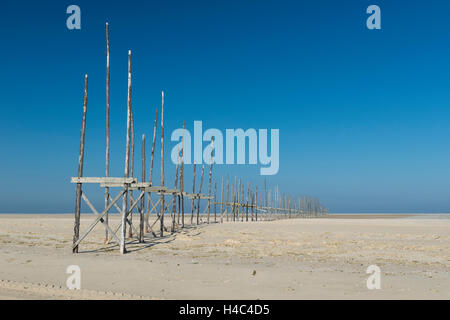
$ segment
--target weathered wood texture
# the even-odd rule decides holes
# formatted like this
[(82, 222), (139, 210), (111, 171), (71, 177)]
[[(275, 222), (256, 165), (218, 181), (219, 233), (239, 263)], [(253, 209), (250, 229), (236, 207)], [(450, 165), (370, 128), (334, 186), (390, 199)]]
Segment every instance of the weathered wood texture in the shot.
[[(109, 26), (106, 22), (106, 126), (105, 124), (106, 130), (106, 143), (105, 166), (105, 177), (109, 177), (110, 150), (109, 131), (109, 110), (110, 106), (109, 102), (110, 72), (109, 46)], [(107, 186), (105, 189), (105, 209), (108, 205), (109, 199), (109, 189)], [(109, 229), (105, 228), (105, 238), (104, 242), (107, 243), (109, 240), (108, 230)], [(108, 212), (106, 212), (105, 219), (105, 224), (108, 225), (109, 221)]]
[[(164, 91), (162, 91), (162, 96), (161, 117), (161, 181), (160, 185), (164, 187)], [(160, 198), (161, 203), (160, 204), (160, 236), (163, 237), (164, 233), (164, 201), (164, 193), (161, 193)]]
[[(84, 94), (83, 105), (82, 120), (80, 142), (80, 147), (78, 163), (78, 178), (81, 178), (83, 174), (84, 150), (85, 140), (86, 118), (87, 109), (88, 89), (88, 75), (85, 75), (84, 86)], [(74, 234), (73, 241), (74, 245), (73, 250), (74, 253), (78, 253), (78, 245), (75, 245), (79, 239), (80, 216), (81, 204), (82, 182), (78, 182), (76, 188), (76, 198), (75, 211)]]

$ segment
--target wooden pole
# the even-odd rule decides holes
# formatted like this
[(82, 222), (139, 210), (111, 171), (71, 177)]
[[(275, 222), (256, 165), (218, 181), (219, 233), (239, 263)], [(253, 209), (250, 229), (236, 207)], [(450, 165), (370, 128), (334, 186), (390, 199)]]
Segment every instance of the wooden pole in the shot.
[[(135, 146), (134, 121), (133, 112), (131, 109), (131, 147), (130, 172), (130, 176), (133, 177), (134, 175), (134, 154)], [(133, 210), (130, 210), (129, 215), (129, 219), (130, 226), (128, 230), (128, 236), (129, 238), (133, 237), (133, 228), (131, 227), (133, 215)], [(130, 191), (130, 195), (129, 203), (130, 209), (133, 203), (133, 191)]]
[[(109, 40), (109, 26), (106, 22), (106, 158), (105, 173), (105, 177), (109, 177), (109, 162), (110, 152), (109, 131), (109, 89), (110, 77)], [(104, 242), (108, 244), (109, 238), (107, 226), (109, 222), (109, 215), (107, 210), (104, 218), (105, 222), (105, 238)], [(109, 202), (109, 188), (105, 186), (105, 210), (108, 206)]]
[(224, 193), (224, 176), (222, 176), (221, 194), (221, 216), (220, 220), (222, 224), (223, 222), (223, 211), (224, 205), (223, 201), (224, 201), (223, 197)]
[(241, 207), (241, 189), (242, 191), (241, 183), (241, 179), (239, 179), (239, 181), (237, 193), (237, 220), (239, 220), (239, 218)]
[(289, 218), (291, 218), (291, 209), (290, 196), (288, 196), (288, 210)]
[(154, 160), (154, 155), (156, 138), (157, 124), (158, 113), (158, 109), (156, 109), (156, 111), (154, 123), (154, 128), (152, 146), (151, 156), (150, 173), (149, 182), (152, 183), (153, 166)]
[(229, 194), (229, 177), (227, 174), (227, 185), (226, 202), (225, 208), (226, 212), (226, 220), (228, 223), (229, 219), (228, 212)]
[(214, 146), (213, 147), (214, 142), (214, 138), (212, 138), (211, 143), (211, 149), (210, 158), (211, 156), (210, 163), (210, 169), (209, 178), (208, 197), (208, 213), (207, 222), (209, 225), (210, 221), (210, 210), (211, 202), (210, 197), (211, 199), (211, 189), (212, 177), (212, 173), (213, 159), (212, 157)]
[(237, 194), (237, 178), (235, 175), (235, 179), (233, 191), (233, 222), (235, 222), (236, 218), (236, 210)]
[[(162, 91), (162, 97), (161, 118), (161, 186), (164, 186), (164, 91)], [(164, 209), (165, 205), (164, 200), (164, 193), (161, 193), (160, 198), (160, 236), (163, 237), (164, 229)]]
[[(88, 76), (86, 73), (84, 83), (84, 92), (83, 109), (81, 130), (80, 143), (80, 149), (78, 163), (78, 177), (82, 177), (83, 172), (84, 152), (85, 137), (86, 119), (87, 108), (88, 88)], [(75, 218), (74, 226), (74, 230), (73, 245), (75, 245), (79, 238), (80, 216), (81, 205), (82, 185), (81, 183), (77, 183), (76, 190)], [(73, 247), (73, 253), (78, 253), (78, 246)]]
[[(171, 233), (173, 234), (175, 231), (175, 222), (176, 204), (177, 196), (174, 192), (173, 196), (172, 215), (172, 226)], [(177, 189), (178, 183), (178, 176), (180, 157), (180, 150), (178, 150), (177, 157), (176, 172), (175, 176), (174, 189)]]
[(252, 189), (251, 194), (251, 221), (252, 221), (256, 220), (254, 219), (255, 207), (255, 193)]
[(232, 193), (233, 202), (232, 213), (232, 221), (235, 222), (235, 213), (237, 197), (236, 194), (237, 182), (236, 177), (235, 175), (235, 180), (232, 190), (233, 188)]
[[(263, 214), (263, 217), (266, 216), (266, 218), (269, 212), (268, 207), (269, 201), (268, 203), (267, 186), (266, 179), (264, 179), (264, 205), (266, 212), (265, 210), (265, 214)], [(264, 219), (265, 221), (265, 218)]]
[[(196, 163), (194, 160), (193, 169), (193, 179), (192, 190), (192, 194), (195, 194), (195, 187), (196, 169)], [(191, 225), (193, 224), (194, 210), (195, 203), (195, 199), (196, 198), (192, 197), (191, 206)]]
[(272, 219), (273, 203), (272, 191), (270, 189), (268, 192), (268, 204), (270, 207), (270, 209), (267, 209), (269, 214), (268, 217), (271, 221)]
[[(199, 191), (198, 193), (200, 194), (202, 189), (203, 180), (204, 172), (204, 166), (203, 164), (202, 169), (200, 184)], [(200, 197), (198, 197), (197, 210), (197, 226), (199, 223), (199, 219), (200, 203)]]
[(256, 208), (255, 213), (255, 220), (258, 221), (258, 188), (259, 187), (255, 186), (255, 204)]
[[(131, 78), (132, 71), (131, 66), (131, 49), (128, 53), (128, 87), (127, 110), (127, 130), (126, 143), (125, 166), (125, 178), (129, 177), (129, 167), (130, 147), (131, 125), (131, 116), (132, 112), (131, 107), (131, 96), (132, 90), (131, 83), (132, 85)], [(121, 255), (126, 253), (125, 243), (126, 231), (126, 225), (128, 209), (128, 184), (124, 184), (125, 194), (124, 192), (123, 199), (122, 207), (121, 226), (120, 249)]]
[[(144, 242), (144, 225), (145, 219), (144, 215), (145, 205), (145, 193), (141, 200), (140, 215), (139, 238), (139, 242), (142, 243)], [(145, 162), (145, 134), (143, 134), (142, 137), (142, 147), (141, 151), (142, 151), (141, 155), (142, 161), (142, 169), (141, 167), (142, 175), (142, 182), (145, 182), (145, 176), (146, 178), (145, 169), (146, 165)]]
[(217, 199), (216, 201), (217, 197), (216, 198), (217, 194), (217, 182), (215, 182), (214, 197), (214, 223), (218, 222), (217, 221), (216, 216), (216, 203)]
[[(155, 145), (156, 139), (157, 123), (158, 113), (158, 109), (156, 109), (156, 111), (154, 123), (154, 128), (152, 144), (151, 155), (150, 174), (149, 178), (149, 182), (153, 185), (152, 180), (153, 169), (154, 157)], [(148, 232), (150, 231), (148, 227), (148, 221), (150, 214), (150, 208), (151, 194), (149, 191), (148, 195), (147, 206), (147, 226), (146, 231)]]
[(184, 216), (184, 197), (183, 193), (184, 187), (184, 135), (185, 125), (185, 121), (183, 121), (183, 125), (182, 144), (181, 163), (180, 180), (180, 188), (181, 196), (180, 194), (181, 202), (181, 207), (182, 223), (182, 227), (183, 229), (185, 225)]
[(237, 222), (239, 219), (239, 217), (241, 206), (240, 207), (241, 201), (241, 180), (239, 179), (238, 187), (236, 191), (236, 206), (237, 204), (236, 216)]
[(250, 185), (250, 183), (248, 183), (247, 195), (246, 202), (246, 220), (248, 223), (248, 217), (249, 201)]
[[(243, 204), (245, 200), (245, 187), (243, 182), (241, 187), (242, 189), (242, 197), (241, 204)], [(241, 221), (244, 221), (244, 210), (242, 207)]]

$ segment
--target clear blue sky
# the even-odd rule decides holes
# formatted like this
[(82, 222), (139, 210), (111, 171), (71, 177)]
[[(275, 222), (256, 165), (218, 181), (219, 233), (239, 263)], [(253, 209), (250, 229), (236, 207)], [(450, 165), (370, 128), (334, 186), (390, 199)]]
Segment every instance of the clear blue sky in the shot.
[[(0, 84), (2, 116), (0, 120), (0, 212), (73, 212), (75, 186), (69, 183), (69, 177), (76, 175), (84, 74), (89, 74), (89, 95), (86, 139), (85, 176), (99, 176), (104, 174), (105, 46), (104, 24), (110, 22), (111, 60), (111, 176), (123, 176), (126, 115), (127, 51), (133, 50), (133, 101), (137, 141), (144, 132), (150, 139), (155, 108), (160, 106), (160, 90), (166, 93), (166, 135), (186, 121), (188, 129), (193, 129), (193, 120), (202, 120), (205, 128), (280, 128), (280, 169), (276, 176), (268, 177), (268, 183), (293, 196), (301, 194), (315, 195), (333, 212), (450, 212), (450, 18), (450, 1), (241, 1), (24, 1), (2, 1), (0, 12), (1, 70)], [(258, 166), (220, 166), (213, 174), (217, 178), (224, 174), (239, 175), (251, 182), (263, 185)], [(382, 30), (367, 30), (365, 9), (373, 3), (381, 7)], [(71, 31), (66, 28), (66, 7), (74, 3), (81, 7), (81, 30)], [(174, 165), (166, 162), (167, 184), (173, 185)], [(192, 166), (186, 166), (186, 186), (190, 191)], [(97, 204), (101, 207), (101, 194), (88, 187)], [(166, 157), (174, 144), (167, 140)]]

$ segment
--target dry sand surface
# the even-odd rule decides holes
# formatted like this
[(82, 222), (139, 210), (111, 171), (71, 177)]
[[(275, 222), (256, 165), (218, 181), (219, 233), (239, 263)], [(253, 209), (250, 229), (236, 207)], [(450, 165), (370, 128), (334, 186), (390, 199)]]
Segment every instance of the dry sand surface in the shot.
[[(189, 228), (157, 240), (149, 236), (145, 245), (129, 244), (129, 254), (120, 256), (117, 247), (103, 245), (104, 229), (99, 224), (80, 246), (80, 254), (71, 254), (73, 219), (72, 215), (0, 215), (0, 299), (218, 299), (416, 299), (421, 298), (450, 299), (450, 219), (425, 219), (415, 216), (364, 218), (346, 217), (215, 224)], [(66, 267), (77, 264), (81, 269), (81, 290), (66, 290)], [(366, 268), (374, 263), (381, 268), (381, 290), (368, 290)], [(82, 233), (94, 219), (94, 215), (82, 215)], [(115, 226), (119, 220), (117, 216), (111, 219)]]

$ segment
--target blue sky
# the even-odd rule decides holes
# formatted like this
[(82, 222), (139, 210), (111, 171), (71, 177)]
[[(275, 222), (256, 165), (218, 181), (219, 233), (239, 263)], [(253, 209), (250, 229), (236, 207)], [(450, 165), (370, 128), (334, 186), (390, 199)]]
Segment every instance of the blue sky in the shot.
[[(316, 196), (333, 212), (450, 212), (450, 127), (450, 26), (448, 1), (191, 1), (130, 1), (4, 1), (0, 12), (1, 70), (0, 84), (2, 116), (0, 120), (0, 212), (37, 212), (64, 213), (74, 211), (74, 189), (68, 179), (76, 174), (84, 74), (89, 74), (89, 95), (86, 139), (85, 176), (98, 176), (104, 174), (105, 52), (104, 22), (110, 22), (111, 60), (111, 176), (123, 176), (126, 116), (127, 51), (133, 51), (133, 102), (137, 142), (144, 132), (150, 141), (155, 108), (160, 106), (160, 91), (166, 92), (166, 136), (186, 120), (187, 129), (193, 130), (193, 120), (202, 120), (204, 128), (278, 128), (280, 132), (280, 167), (278, 175), (267, 177), (268, 184), (294, 196), (304, 194)], [(259, 175), (259, 166), (218, 166), (213, 175), (219, 182), (222, 175), (239, 176), (262, 187), (264, 178)], [(81, 30), (67, 30), (66, 25), (66, 7), (75, 3), (81, 7)], [(365, 9), (373, 3), (381, 7), (381, 30), (367, 30)], [(167, 184), (173, 185), (174, 165), (166, 161)], [(186, 189), (191, 189), (192, 166), (186, 166)], [(102, 195), (92, 187), (88, 187), (96, 202), (101, 207)], [(171, 141), (166, 142), (166, 159), (170, 156)], [(159, 170), (154, 177), (159, 182)], [(136, 171), (140, 168), (137, 156)]]

